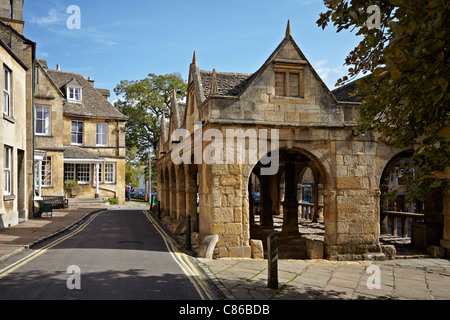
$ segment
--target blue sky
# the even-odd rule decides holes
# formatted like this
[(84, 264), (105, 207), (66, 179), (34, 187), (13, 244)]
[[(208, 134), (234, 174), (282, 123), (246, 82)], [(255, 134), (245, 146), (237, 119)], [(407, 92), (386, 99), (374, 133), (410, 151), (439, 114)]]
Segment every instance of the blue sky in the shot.
[[(330, 26), (323, 30), (316, 25), (320, 12), (326, 12), (322, 0), (230, 0), (224, 1), (208, 0), (53, 0), (24, 0), (25, 36), (37, 43), (37, 57), (48, 61), (49, 68), (55, 69), (57, 64), (61, 64), (61, 70), (80, 73), (95, 80), (95, 87), (110, 89), (113, 101), (115, 97), (112, 89), (122, 80), (141, 80), (151, 73), (157, 74), (180, 73), (186, 81), (189, 67), (195, 49), (200, 69), (227, 72), (253, 73), (259, 68), (284, 38), (287, 22), (291, 21), (292, 36), (308, 59), (330, 89), (334, 88), (337, 79), (346, 74), (347, 68), (343, 66), (346, 56), (359, 42), (355, 35), (347, 31), (336, 33), (335, 28)], [(67, 22), (71, 14), (66, 11), (70, 5), (77, 5), (81, 10), (81, 29), (68, 29)]]

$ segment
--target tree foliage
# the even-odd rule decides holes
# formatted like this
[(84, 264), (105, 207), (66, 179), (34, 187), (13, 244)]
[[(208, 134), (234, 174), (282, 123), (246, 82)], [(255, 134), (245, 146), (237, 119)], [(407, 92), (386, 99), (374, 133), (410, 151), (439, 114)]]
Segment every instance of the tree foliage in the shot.
[(147, 152), (151, 151), (154, 152), (157, 148), (160, 130), (160, 119), (163, 113), (168, 117), (170, 113), (170, 103), (174, 89), (178, 98), (184, 98), (186, 94), (186, 84), (179, 73), (171, 73), (173, 74), (161, 75), (150, 74), (144, 79), (136, 81), (122, 80), (113, 91), (121, 98), (114, 104), (116, 108), (128, 117), (126, 136), (126, 142), (127, 150), (135, 149), (137, 156), (140, 160), (145, 161), (147, 157)]
[[(357, 80), (356, 95), (363, 99), (360, 108), (361, 119), (359, 125), (361, 130), (373, 130), (379, 133), (383, 140), (400, 149), (414, 147), (413, 159), (415, 164), (414, 174), (409, 180), (408, 187), (410, 199), (423, 199), (437, 191), (449, 192), (450, 166), (450, 117), (448, 82), (450, 78), (449, 70), (448, 31), (450, 24), (450, 3), (446, 0), (384, 0), (378, 1), (356, 0), (324, 0), (327, 11), (320, 14), (317, 24), (323, 28), (331, 21), (338, 31), (351, 28), (362, 40), (355, 49), (351, 51), (345, 61), (345, 65), (349, 66), (348, 75), (338, 80), (338, 85), (346, 83), (363, 74), (369, 75)], [(374, 16), (368, 9), (370, 5), (377, 5), (381, 12), (379, 28), (369, 28), (367, 21)]]

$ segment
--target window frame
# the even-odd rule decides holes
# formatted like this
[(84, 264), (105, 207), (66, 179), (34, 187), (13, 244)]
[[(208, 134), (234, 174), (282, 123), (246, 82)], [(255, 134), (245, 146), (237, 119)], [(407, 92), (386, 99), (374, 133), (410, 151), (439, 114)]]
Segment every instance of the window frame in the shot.
[[(78, 184), (91, 184), (92, 180), (91, 173), (91, 164), (87, 163), (79, 163), (75, 165), (76, 171), (76, 177)], [(83, 177), (83, 179), (80, 179), (80, 177)], [(86, 179), (87, 177), (87, 181)]]
[[(3, 114), (8, 115), (6, 116), (12, 117), (12, 111), (11, 86), (12, 72), (5, 64), (3, 67)], [(6, 96), (7, 94), (7, 98), (6, 100)]]
[(3, 156), (4, 160), (4, 181), (3, 194), (6, 195), (12, 195), (12, 164), (13, 148), (9, 146), (5, 145), (4, 148), (4, 152)]
[[(52, 170), (52, 156), (47, 156), (43, 158), (41, 166), (41, 186), (44, 187), (52, 187), (53, 185), (52, 181), (53, 183), (52, 177), (53, 179)], [(49, 175), (50, 184), (47, 184), (45, 183), (48, 177)], [(49, 168), (47, 167), (48, 165), (49, 167)]]
[[(112, 162), (108, 162), (110, 163), (105, 163), (105, 170), (104, 168), (105, 174), (104, 183), (107, 184), (116, 184), (116, 163)], [(112, 180), (109, 179), (109, 177), (112, 177)], [(110, 173), (110, 168), (112, 168), (112, 170)]]
[[(84, 121), (72, 120), (71, 123), (71, 145), (83, 145), (84, 143)], [(73, 142), (73, 140), (74, 134), (75, 134), (77, 138), (77, 142)], [(82, 130), (80, 133), (79, 128), (79, 123), (82, 123)], [(77, 131), (74, 131), (74, 123), (78, 124), (76, 126)], [(80, 143), (78, 138), (80, 137), (81, 135), (81, 143)]]
[[(108, 123), (106, 122), (97, 122), (96, 127), (96, 145), (99, 146), (108, 146)], [(99, 137), (102, 138), (104, 138), (105, 142), (106, 143), (99, 143)], [(100, 128), (102, 132), (99, 132), (99, 128)]]
[[(69, 102), (80, 103), (82, 102), (82, 90), (83, 88), (81, 86), (69, 85), (67, 87), (67, 99)], [(77, 90), (79, 95), (77, 98)], [(72, 92), (73, 89), (73, 94)]]
[[(39, 105), (35, 105), (35, 133), (36, 135), (45, 136), (50, 136), (51, 134), (51, 107), (49, 106)], [(48, 109), (48, 119), (46, 118), (38, 118), (38, 108)], [(43, 121), (44, 123), (44, 127), (43, 125), (44, 132), (37, 132), (38, 125), (37, 124), (38, 121)], [(45, 110), (41, 112), (45, 113)]]
[(64, 163), (64, 181), (72, 180), (76, 180), (76, 164), (72, 163)]

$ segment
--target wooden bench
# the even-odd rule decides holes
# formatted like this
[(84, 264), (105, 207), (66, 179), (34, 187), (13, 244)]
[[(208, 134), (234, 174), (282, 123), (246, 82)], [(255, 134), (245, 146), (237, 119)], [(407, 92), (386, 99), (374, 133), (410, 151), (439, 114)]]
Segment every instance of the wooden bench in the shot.
[(43, 196), (42, 198), (44, 203), (52, 205), (52, 207), (56, 207), (66, 209), (69, 207), (69, 203), (68, 199), (64, 196)]
[(39, 207), (38, 217), (42, 217), (42, 214), (45, 213), (50, 213), (51, 218), (53, 215), (53, 209), (52, 205), (47, 203), (43, 201), (38, 201)]
[(68, 208), (68, 198), (67, 200), (65, 196), (43, 196), (41, 200), (38, 201), (39, 205), (39, 211), (38, 216), (41, 217), (43, 213), (50, 213), (50, 216), (53, 217), (53, 208), (55, 207), (60, 208), (64, 208), (62, 209)]

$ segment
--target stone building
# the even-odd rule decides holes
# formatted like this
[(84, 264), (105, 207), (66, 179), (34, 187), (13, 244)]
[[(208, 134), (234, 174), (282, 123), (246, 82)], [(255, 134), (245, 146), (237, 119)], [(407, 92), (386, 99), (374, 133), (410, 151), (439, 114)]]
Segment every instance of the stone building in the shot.
[[(9, 130), (7, 135), (1, 132), (0, 143), (2, 147), (2, 163), (8, 158), (3, 156), (3, 144), (13, 147), (12, 152), (11, 190), (18, 193), (5, 195), (0, 210), (5, 227), (35, 217), (36, 213), (35, 201), (46, 195), (64, 195), (64, 179), (73, 178), (81, 183), (73, 192), (79, 197), (117, 197), (120, 203), (124, 201), (125, 178), (125, 124), (126, 118), (109, 103), (109, 90), (95, 89), (93, 80), (86, 80), (82, 75), (56, 70), (48, 70), (45, 60), (36, 60), (36, 43), (24, 37), (23, 0), (0, 0), (0, 39), (2, 43), (2, 62), (12, 71), (13, 67), (19, 71), (10, 74), (12, 81), (11, 94), (21, 96), (12, 100), (13, 117), (3, 116), (6, 122), (2, 122), (2, 130)], [(5, 174), (2, 170), (1, 174), (0, 188), (5, 188)], [(25, 97), (20, 94), (23, 88)], [(19, 66), (23, 66), (23, 71), (19, 70)], [(23, 79), (21, 72), (26, 72)]]
[(1, 102), (2, 116), (0, 122), (0, 166), (0, 228), (13, 226), (18, 224), (20, 220), (27, 216), (27, 205), (28, 203), (26, 193), (27, 186), (26, 175), (26, 158), (27, 154), (26, 141), (26, 76), (29, 68), (9, 46), (4, 41), (0, 39), (0, 57), (1, 71), (0, 82), (2, 86), (2, 97)]
[(285, 37), (258, 71), (252, 74), (226, 73), (200, 70), (195, 52), (189, 71), (186, 107), (182, 109), (173, 98), (170, 119), (162, 118), (158, 160), (158, 193), (162, 212), (177, 220), (191, 215), (193, 231), (198, 231), (201, 240), (210, 235), (218, 235), (219, 239), (215, 247), (215, 257), (251, 257), (253, 238), (253, 200), (249, 193), (253, 174), (258, 179), (260, 192), (260, 227), (270, 231), (273, 226), (273, 214), (283, 212), (283, 234), (298, 234), (299, 208), (303, 206), (296, 187), (303, 181), (303, 174), (310, 169), (314, 203), (310, 204), (314, 221), (323, 221), (325, 230), (323, 245), (325, 258), (342, 260), (361, 259), (384, 259), (379, 239), (381, 222), (380, 205), (382, 180), (387, 177), (398, 159), (407, 155), (408, 150), (397, 150), (389, 145), (377, 142), (374, 132), (359, 133), (355, 130), (359, 115), (355, 107), (360, 103), (347, 98), (351, 85), (331, 92), (308, 61), (294, 40), (288, 23)]
[[(15, 136), (17, 140), (25, 139), (25, 144), (23, 148), (25, 152), (20, 155), (24, 157), (24, 181), (19, 184), (24, 187), (19, 188), (21, 195), (26, 198), (20, 201), (19, 212), (19, 220), (26, 220), (33, 217), (33, 169), (34, 157), (33, 148), (34, 134), (32, 129), (33, 125), (33, 84), (34, 64), (36, 48), (36, 44), (32, 41), (23, 36), (23, 30), (24, 26), (23, 15), (23, 0), (0, 0), (0, 38), (6, 45), (23, 64), (27, 66), (25, 73), (25, 79), (21, 79), (20, 84), (17, 84), (17, 88), (24, 88), (25, 94), (23, 105), (19, 108), (19, 105), (13, 105), (16, 109), (17, 114), (24, 112), (25, 117), (21, 123), (16, 125), (25, 127), (25, 133), (20, 130), (20, 136)], [(16, 89), (12, 87), (13, 92)]]
[(109, 90), (96, 88), (93, 80), (76, 73), (61, 71), (58, 65), (56, 70), (49, 69), (45, 60), (36, 60), (35, 91), (35, 149), (37, 169), (36, 180), (36, 200), (43, 196), (61, 196), (65, 194), (64, 183), (68, 180), (74, 180), (78, 182), (78, 186), (72, 190), (71, 195), (77, 198), (118, 198), (120, 204), (125, 201), (125, 125), (127, 118), (109, 103)]

